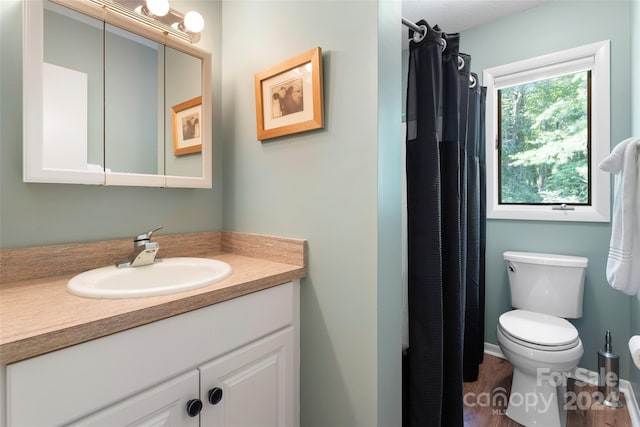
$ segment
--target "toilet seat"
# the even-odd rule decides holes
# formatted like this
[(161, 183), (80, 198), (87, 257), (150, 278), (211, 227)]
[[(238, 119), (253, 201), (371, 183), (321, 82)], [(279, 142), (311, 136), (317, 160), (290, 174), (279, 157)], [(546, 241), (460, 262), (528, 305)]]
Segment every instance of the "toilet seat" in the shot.
[(574, 326), (565, 319), (549, 315), (523, 310), (512, 310), (501, 315), (498, 322), (498, 326), (500, 330), (508, 339), (528, 348), (547, 351), (560, 351), (570, 349), (576, 347), (580, 343), (578, 332)]

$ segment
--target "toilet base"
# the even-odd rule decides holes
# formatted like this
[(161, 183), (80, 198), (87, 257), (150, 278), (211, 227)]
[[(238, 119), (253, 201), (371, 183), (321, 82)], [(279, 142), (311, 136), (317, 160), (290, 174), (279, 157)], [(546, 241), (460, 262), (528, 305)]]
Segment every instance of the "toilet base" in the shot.
[(514, 368), (511, 392), (506, 415), (515, 421), (525, 426), (566, 427), (566, 416), (565, 399), (566, 389), (565, 385), (556, 386), (549, 381), (539, 380), (537, 376), (532, 376)]

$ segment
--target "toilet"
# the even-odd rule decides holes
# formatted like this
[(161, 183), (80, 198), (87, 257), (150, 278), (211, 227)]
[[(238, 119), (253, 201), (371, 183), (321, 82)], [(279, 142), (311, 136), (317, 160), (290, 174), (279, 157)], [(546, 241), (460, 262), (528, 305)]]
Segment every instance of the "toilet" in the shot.
[(497, 328), (498, 343), (504, 355), (514, 367), (511, 391), (506, 416), (525, 426), (566, 427), (565, 395), (567, 374), (577, 366), (584, 352), (577, 330), (566, 318), (582, 318), (584, 280), (588, 259), (583, 257), (540, 253), (508, 251), (503, 254), (507, 269), (511, 293), (511, 304), (514, 310), (502, 314), (499, 318)]

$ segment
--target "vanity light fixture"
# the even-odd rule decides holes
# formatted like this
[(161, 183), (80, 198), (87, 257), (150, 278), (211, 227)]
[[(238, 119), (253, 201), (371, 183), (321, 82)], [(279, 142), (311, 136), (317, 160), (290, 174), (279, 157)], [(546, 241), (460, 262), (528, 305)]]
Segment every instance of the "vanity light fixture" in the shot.
[[(151, 18), (165, 16), (169, 12), (170, 8), (168, 0), (146, 0), (143, 5), (140, 6), (140, 12)], [(138, 11), (138, 8), (135, 9)]]
[(198, 12), (190, 11), (186, 13), (182, 22), (178, 24), (179, 29), (183, 31), (187, 31), (191, 33), (200, 33), (204, 27), (204, 19)]
[(204, 19), (198, 12), (190, 11), (185, 14), (177, 10), (170, 7), (169, 0), (87, 0), (91, 3), (99, 5), (102, 9), (116, 13), (127, 18), (146, 25), (167, 35), (169, 34), (193, 44), (200, 40), (200, 34), (204, 26)]

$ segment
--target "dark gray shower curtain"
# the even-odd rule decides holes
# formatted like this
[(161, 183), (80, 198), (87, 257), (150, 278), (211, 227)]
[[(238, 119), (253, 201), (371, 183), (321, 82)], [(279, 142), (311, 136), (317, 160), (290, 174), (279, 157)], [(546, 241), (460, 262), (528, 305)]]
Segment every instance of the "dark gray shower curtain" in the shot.
[(481, 145), (484, 133), (483, 90), (476, 86), (469, 88), (470, 60), (469, 55), (459, 54), (459, 34), (444, 34), (421, 20), (417, 25), (426, 25), (429, 30), (422, 42), (410, 41), (407, 101), (407, 136), (406, 145), (408, 257), (409, 346), (406, 357), (404, 426), (439, 426), (454, 427), (463, 425), (463, 381), (475, 380), (482, 360), (484, 337), (484, 251), (483, 244), (485, 223), (483, 181), (483, 167), (484, 157)]

